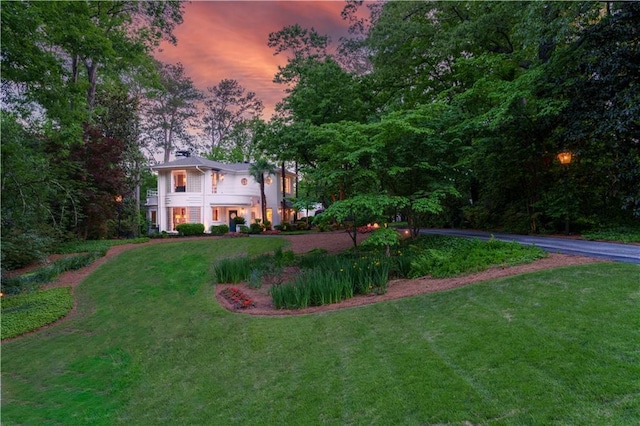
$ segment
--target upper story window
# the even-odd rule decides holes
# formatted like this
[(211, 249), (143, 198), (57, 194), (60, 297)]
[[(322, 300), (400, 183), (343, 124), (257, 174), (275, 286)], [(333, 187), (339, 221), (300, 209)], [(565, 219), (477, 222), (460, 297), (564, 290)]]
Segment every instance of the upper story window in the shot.
[(285, 177), (284, 182), (284, 192), (288, 194), (291, 194), (292, 192), (292, 181), (291, 177)]
[(217, 190), (219, 182), (222, 180), (221, 177), (220, 173), (216, 171), (212, 171), (212, 193), (217, 193)]
[(174, 192), (186, 192), (187, 178), (187, 174), (185, 170), (176, 170), (172, 172), (172, 175)]
[(248, 181), (247, 178), (242, 178), (241, 180), (241, 184), (243, 185), (247, 185)]

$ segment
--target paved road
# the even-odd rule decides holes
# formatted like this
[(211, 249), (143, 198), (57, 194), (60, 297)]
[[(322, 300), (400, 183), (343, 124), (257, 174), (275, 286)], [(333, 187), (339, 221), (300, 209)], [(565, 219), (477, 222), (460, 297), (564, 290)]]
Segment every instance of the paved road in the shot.
[(565, 238), (543, 237), (496, 233), (477, 231), (450, 229), (425, 229), (420, 232), (424, 234), (438, 234), (451, 235), (465, 237), (476, 237), (483, 240), (489, 239), (492, 235), (495, 239), (509, 242), (516, 241), (522, 244), (533, 245), (544, 249), (549, 252), (553, 252), (603, 258), (616, 261), (628, 263), (640, 264), (640, 245), (634, 245), (615, 243), (588, 241)]

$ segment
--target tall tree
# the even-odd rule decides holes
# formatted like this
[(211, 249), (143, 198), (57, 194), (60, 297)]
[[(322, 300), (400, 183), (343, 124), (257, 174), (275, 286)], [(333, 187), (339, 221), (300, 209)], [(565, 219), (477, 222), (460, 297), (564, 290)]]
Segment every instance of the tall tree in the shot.
[(187, 147), (193, 145), (193, 139), (187, 129), (196, 127), (195, 120), (198, 114), (198, 102), (202, 99), (203, 95), (193, 84), (192, 80), (185, 74), (182, 63), (172, 64), (159, 64), (161, 89), (152, 93), (148, 108), (145, 112), (145, 118), (144, 131), (152, 146), (156, 147), (163, 155), (164, 162), (168, 162), (172, 151), (178, 146)]
[(224, 79), (216, 86), (208, 87), (205, 99), (204, 128), (206, 141), (205, 150), (212, 159), (224, 159), (225, 154), (229, 154), (233, 149), (239, 147), (241, 143), (248, 139), (244, 137), (249, 127), (248, 123), (255, 118), (259, 118), (264, 108), (261, 100), (257, 98), (255, 92), (249, 92), (245, 94), (245, 90), (236, 80)]
[(95, 106), (95, 97), (99, 82), (99, 70), (103, 71), (102, 82), (109, 76), (113, 78), (126, 67), (135, 64), (150, 64), (149, 57), (151, 49), (164, 39), (176, 43), (172, 32), (175, 26), (182, 22), (182, 7), (180, 1), (165, 1), (161, 2), (143, 1), (121, 1), (10, 2), (2, 6), (2, 56), (3, 80), (12, 82), (21, 86), (25, 95), (22, 99), (36, 102), (46, 110), (49, 118), (71, 125), (75, 123), (77, 132), (81, 132), (80, 123), (88, 119)]
[(250, 174), (260, 186), (261, 202), (261, 212), (263, 223), (267, 224), (266, 223), (267, 217), (267, 210), (265, 188), (265, 175), (270, 176), (275, 173), (275, 167), (265, 159), (259, 159), (252, 163), (249, 169)]

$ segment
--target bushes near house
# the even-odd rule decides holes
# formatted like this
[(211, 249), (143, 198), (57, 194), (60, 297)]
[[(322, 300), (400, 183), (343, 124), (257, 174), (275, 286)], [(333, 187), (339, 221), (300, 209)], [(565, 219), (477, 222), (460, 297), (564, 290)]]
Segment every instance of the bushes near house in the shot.
[(178, 231), (181, 236), (195, 236), (204, 234), (204, 225), (200, 223), (184, 223), (176, 226), (176, 231)]
[(249, 231), (247, 231), (251, 234), (258, 234), (262, 233), (263, 229), (262, 225), (260, 223), (256, 222), (257, 223), (252, 223), (249, 227)]
[(210, 228), (210, 232), (212, 235), (216, 235), (218, 236), (227, 234), (229, 231), (229, 226), (225, 224), (220, 224), (222, 225), (212, 225)]

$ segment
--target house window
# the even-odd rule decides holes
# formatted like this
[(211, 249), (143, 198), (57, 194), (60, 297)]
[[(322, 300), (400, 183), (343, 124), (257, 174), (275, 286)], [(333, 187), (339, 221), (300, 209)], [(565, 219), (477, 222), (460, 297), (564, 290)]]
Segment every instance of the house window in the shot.
[(267, 216), (266, 220), (271, 223), (273, 222), (273, 209), (271, 208), (267, 208), (266, 211)]
[(220, 177), (218, 172), (213, 171), (212, 174), (212, 193), (217, 193), (217, 188)]
[(175, 230), (176, 226), (183, 223), (187, 223), (187, 209), (182, 207), (177, 207), (179, 208), (173, 208), (172, 211), (172, 221), (173, 225), (172, 229)]
[(267, 185), (271, 185), (273, 181), (271, 177), (267, 177), (265, 181)]
[(178, 170), (172, 172), (174, 187), (174, 192), (186, 192), (187, 176), (186, 171), (184, 170)]
[(219, 211), (220, 209), (216, 207), (213, 207), (212, 210), (212, 220), (215, 222), (219, 221)]
[(150, 213), (150, 222), (152, 226), (157, 226), (157, 211), (153, 210), (151, 210)]
[(246, 186), (248, 182), (247, 178), (242, 178), (241, 180), (241, 184)]
[(285, 177), (284, 182), (284, 192), (288, 194), (291, 194), (292, 192), (292, 181), (290, 177)]

